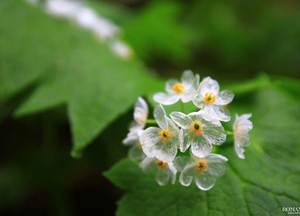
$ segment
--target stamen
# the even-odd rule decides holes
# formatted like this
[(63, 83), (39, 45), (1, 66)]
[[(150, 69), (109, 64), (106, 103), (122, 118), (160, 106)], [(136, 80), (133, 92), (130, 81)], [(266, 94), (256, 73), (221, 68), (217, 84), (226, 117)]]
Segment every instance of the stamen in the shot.
[(203, 128), (201, 122), (199, 122), (196, 120), (195, 119), (194, 123), (191, 124), (191, 128), (190, 131), (194, 132), (194, 130), (196, 135), (200, 135), (202, 132)]
[(158, 159), (156, 163), (158, 166), (158, 168), (160, 168), (164, 170), (165, 169), (166, 169), (168, 164)]
[(184, 90), (184, 86), (180, 83), (176, 83), (178, 84), (173, 85), (173, 87), (172, 87), (174, 91), (178, 93), (182, 93)]
[(196, 163), (195, 171), (196, 169), (196, 171), (200, 171), (202, 172), (198, 175), (202, 175), (204, 171), (207, 171), (207, 164), (206, 160), (204, 160), (200, 159), (198, 163)]
[(207, 103), (211, 103), (215, 102), (216, 98), (216, 96), (211, 92), (207, 92), (205, 95), (205, 101), (207, 101)]
[(160, 138), (165, 141), (167, 141), (170, 137), (170, 131), (165, 129), (164, 128), (161, 132), (160, 130), (158, 134), (162, 136)]

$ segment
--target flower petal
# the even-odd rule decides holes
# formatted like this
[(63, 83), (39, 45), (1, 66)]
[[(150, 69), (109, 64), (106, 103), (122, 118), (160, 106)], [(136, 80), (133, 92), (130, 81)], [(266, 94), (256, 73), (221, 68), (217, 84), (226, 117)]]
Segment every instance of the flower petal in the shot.
[(162, 105), (157, 105), (154, 110), (154, 118), (156, 119), (157, 123), (158, 124), (160, 128), (165, 129), (169, 128), (168, 127), (168, 123), (166, 119), (166, 114), (164, 108), (163, 109)]
[(144, 126), (146, 123), (146, 122), (148, 115), (148, 108), (147, 104), (143, 98), (139, 97), (137, 102), (135, 104), (134, 112), (134, 116), (135, 122), (139, 124), (140, 125)]
[[(207, 140), (200, 134), (201, 135), (196, 135), (192, 136), (189, 140), (191, 143), (191, 149), (193, 154), (198, 157), (202, 158), (207, 156), (211, 153), (212, 149), (212, 147), (211, 143)], [(186, 142), (186, 138), (185, 141), (183, 142)]]
[(252, 129), (253, 129), (253, 123), (247, 118), (249, 118), (253, 115), (251, 113), (249, 114), (245, 114), (239, 117), (236, 113), (236, 119), (234, 123), (234, 126), (233, 127), (235, 131), (242, 130), (244, 130), (248, 132)]
[(140, 163), (139, 167), (140, 166), (144, 172), (151, 172), (156, 171), (157, 167), (155, 163), (157, 160), (157, 158), (153, 157), (147, 157)]
[(197, 91), (193, 98), (192, 99), (192, 103), (193, 101), (194, 105), (201, 109), (205, 106), (204, 99), (204, 95), (200, 94), (201, 93)]
[(174, 165), (174, 163), (170, 162), (169, 161), (168, 166), (172, 173), (171, 174), (172, 180), (172, 184), (175, 184), (176, 178), (177, 169), (176, 168)]
[(214, 176), (218, 176), (216, 177), (224, 175), (226, 171), (226, 165), (223, 163), (208, 163), (207, 171), (212, 175)]
[(193, 178), (197, 172), (195, 169), (195, 164), (191, 164), (191, 165), (185, 167), (185, 168), (181, 173), (179, 180), (180, 183), (185, 186), (189, 186), (191, 183)]
[(193, 123), (193, 121), (189, 116), (184, 114), (185, 113), (179, 112), (172, 112), (170, 115), (172, 120), (180, 127), (184, 129), (186, 129), (190, 128), (192, 123)]
[(195, 77), (194, 79), (194, 75), (192, 71), (190, 70), (186, 70), (185, 72), (184, 70), (182, 77), (181, 76), (182, 85), (186, 88), (188, 88), (193, 85)]
[(203, 126), (203, 128), (202, 135), (211, 143), (216, 145), (220, 145), (226, 141), (227, 134), (224, 129), (223, 126), (213, 127), (214, 126), (208, 127)]
[(204, 111), (208, 113), (214, 118), (219, 119), (217, 120), (228, 122), (230, 119), (231, 118), (230, 113), (228, 109), (219, 105), (212, 104), (212, 105), (205, 106), (203, 110)]
[(154, 94), (153, 98), (154, 100), (155, 101), (161, 104), (168, 105), (174, 104), (175, 103), (180, 99), (180, 95), (179, 95), (176, 93), (164, 93), (161, 92)]
[(141, 135), (140, 140), (144, 153), (149, 157), (155, 157), (165, 162), (172, 162), (176, 156), (179, 143), (177, 143), (179, 138), (174, 137), (170, 138), (167, 142), (161, 139), (159, 134), (158, 133), (161, 129), (153, 127), (149, 127), (151, 128), (147, 128)]
[(176, 157), (176, 158), (174, 162), (174, 165), (179, 172), (183, 172), (181, 171), (184, 170), (185, 167), (192, 162), (193, 162), (193, 161), (192, 157), (188, 156), (180, 156)]
[(207, 77), (203, 79), (198, 88), (197, 93), (198, 93), (203, 96), (205, 96), (205, 94), (209, 92), (209, 93), (213, 93), (216, 97), (218, 95), (220, 87), (219, 86), (218, 82), (216, 80), (209, 78), (211, 77)]
[(124, 145), (136, 145), (137, 144), (139, 140), (139, 136), (129, 136), (127, 137), (122, 141)]
[(129, 158), (133, 161), (139, 161), (144, 159), (145, 157), (145, 155), (142, 149), (139, 148), (137, 144), (135, 145), (133, 145), (129, 150), (128, 154)]
[(242, 159), (245, 159), (244, 152), (245, 151), (243, 146), (242, 146), (235, 144), (235, 150), (238, 157)]
[(214, 186), (216, 182), (216, 178), (209, 173), (210, 172), (204, 171), (201, 176), (200, 174), (199, 176), (198, 172), (195, 176), (195, 180), (196, 184), (197, 185), (199, 189), (206, 191), (210, 189)]
[(172, 174), (171, 170), (168, 168), (164, 169), (158, 168), (156, 175), (156, 180), (159, 185), (163, 186), (167, 185), (168, 182)]
[(205, 160), (207, 160), (207, 163), (223, 163), (228, 161), (228, 160), (225, 156), (218, 154), (210, 154), (209, 156), (205, 157)]
[(229, 90), (224, 90), (222, 91), (218, 94), (217, 101), (215, 101), (219, 104), (217, 105), (226, 105), (228, 104), (233, 100), (234, 96), (233, 92)]
[(176, 84), (181, 83), (176, 79), (169, 79), (166, 83), (165, 90), (169, 93), (177, 93), (173, 90), (173, 86)]

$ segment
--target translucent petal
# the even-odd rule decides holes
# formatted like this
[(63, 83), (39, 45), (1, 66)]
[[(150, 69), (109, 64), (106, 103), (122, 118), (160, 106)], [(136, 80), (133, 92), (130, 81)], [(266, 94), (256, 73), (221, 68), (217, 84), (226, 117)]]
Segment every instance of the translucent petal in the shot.
[(226, 165), (223, 163), (208, 163), (207, 169), (207, 173), (208, 171), (211, 175), (219, 177), (217, 176), (221, 176), (225, 174), (226, 170)]
[(197, 92), (204, 97), (207, 92), (212, 93), (216, 96), (217, 96), (219, 92), (219, 88), (220, 88), (218, 83), (217, 81), (210, 78), (211, 77), (207, 77), (203, 79), (198, 88)]
[(139, 97), (137, 102), (135, 103), (135, 107), (139, 107), (146, 111), (148, 114), (148, 107), (146, 102), (143, 98)]
[(174, 92), (173, 87), (175, 84), (180, 83), (177, 79), (171, 79), (167, 81), (166, 83), (165, 90), (169, 93), (177, 93), (175, 92)]
[(168, 126), (167, 130), (168, 128), (170, 131), (174, 131), (176, 134), (176, 136), (179, 131), (179, 130), (178, 126), (173, 122), (175, 121), (173, 121), (169, 118), (165, 116)]
[(157, 158), (151, 157), (146, 157), (140, 164), (139, 166), (141, 167), (143, 171), (147, 172), (151, 172), (156, 171), (157, 167), (157, 165), (155, 164), (157, 160)]
[(252, 129), (253, 129), (253, 123), (247, 118), (249, 118), (253, 115), (251, 114), (245, 114), (239, 117), (236, 113), (236, 120), (235, 120), (233, 128), (234, 128), (234, 131), (244, 130), (248, 132)]
[(245, 159), (244, 152), (245, 150), (243, 149), (245, 148), (239, 145), (235, 144), (235, 150), (238, 157), (242, 159)]
[(124, 145), (136, 145), (137, 144), (139, 140), (139, 136), (130, 136), (132, 137), (127, 137), (122, 141)]
[[(143, 133), (140, 138), (140, 142), (142, 146), (144, 153), (149, 157), (155, 157), (165, 162), (172, 162), (176, 156), (179, 143), (178, 143), (179, 138), (175, 136), (168, 139), (168, 141), (165, 141), (161, 139), (159, 134), (157, 133), (162, 129), (151, 127), (146, 129)], [(172, 132), (171, 135), (172, 137)]]
[(210, 154), (209, 156), (205, 157), (205, 160), (207, 160), (207, 163), (223, 163), (228, 161), (228, 160), (225, 156), (217, 154)]
[(194, 135), (192, 139), (190, 139), (191, 145), (192, 146), (191, 149), (193, 154), (198, 157), (202, 158), (207, 156), (211, 153), (212, 149), (212, 147), (211, 143), (207, 140), (200, 134), (201, 135)]
[(175, 184), (176, 178), (177, 169), (176, 168), (172, 162), (169, 162), (168, 164), (168, 168), (171, 170), (172, 184)]
[(198, 92), (196, 92), (196, 93), (192, 99), (192, 101), (194, 104), (196, 106), (201, 109), (204, 107), (204, 95), (203, 95)]
[(180, 150), (181, 152), (185, 152), (189, 147), (193, 141), (194, 137), (194, 132), (192, 132), (188, 129), (184, 129), (186, 130), (183, 130), (183, 142), (181, 146), (180, 145)]
[(250, 137), (248, 133), (249, 132), (243, 131), (237, 131), (239, 132), (235, 132), (234, 135), (234, 139), (236, 144), (244, 147), (247, 146), (249, 146), (251, 144), (250, 141)]
[(171, 170), (168, 168), (164, 169), (158, 168), (156, 175), (156, 180), (159, 185), (163, 186), (167, 185), (168, 182), (172, 174)]
[(196, 164), (192, 164), (190, 165), (185, 167), (185, 168), (181, 173), (179, 180), (180, 183), (185, 186), (189, 186), (191, 183), (194, 176), (196, 175), (197, 171), (195, 170)]
[(161, 104), (166, 105), (170, 105), (175, 103), (180, 99), (180, 95), (179, 95), (176, 93), (164, 93), (161, 92), (154, 94), (153, 98), (154, 100), (155, 101)]
[(168, 127), (168, 123), (166, 119), (166, 114), (164, 108), (163, 109), (162, 105), (157, 105), (154, 110), (154, 117), (156, 120), (160, 128), (165, 129), (169, 128)]
[(174, 165), (179, 172), (183, 172), (181, 171), (184, 170), (185, 167), (193, 161), (191, 157), (189, 156), (180, 156), (176, 157), (176, 158), (174, 162)]
[(188, 116), (181, 112), (172, 112), (170, 115), (172, 120), (180, 127), (186, 129), (190, 128), (192, 123), (193, 123), (193, 120)]
[(199, 86), (200, 76), (201, 75), (197, 74), (196, 73), (193, 85), (193, 88), (197, 90), (198, 86)]
[(196, 184), (197, 185), (199, 189), (206, 191), (210, 189), (214, 186), (216, 182), (216, 178), (209, 173), (210, 172), (205, 171), (201, 174), (203, 175), (196, 174), (195, 176), (195, 180)]
[(192, 86), (191, 86), (187, 88), (185, 88), (185, 91), (182, 95), (181, 93), (181, 98), (182, 102), (186, 103), (192, 100), (193, 100), (194, 96), (195, 98), (196, 93), (196, 89)]
[(216, 145), (220, 145), (226, 141), (227, 134), (224, 129), (223, 126), (211, 127), (207, 127), (203, 126), (203, 128), (202, 135), (211, 143)]
[(233, 92), (229, 90), (223, 90), (225, 91), (221, 91), (218, 95), (216, 103), (217, 101), (218, 103), (218, 105), (224, 105), (228, 104), (233, 100), (234, 96)]
[(133, 145), (129, 150), (128, 154), (129, 158), (133, 161), (139, 161), (144, 159), (145, 157), (145, 155), (142, 149), (139, 148), (137, 144), (135, 145)]
[(210, 104), (212, 105), (205, 106), (203, 110), (204, 111), (208, 113), (214, 118), (219, 119), (217, 120), (228, 122), (230, 119), (231, 118), (230, 113), (228, 109), (219, 105)]
[(188, 88), (193, 85), (195, 77), (194, 79), (194, 75), (192, 71), (191, 70), (187, 70), (185, 71), (184, 71), (182, 76), (181, 79), (182, 83), (185, 88)]

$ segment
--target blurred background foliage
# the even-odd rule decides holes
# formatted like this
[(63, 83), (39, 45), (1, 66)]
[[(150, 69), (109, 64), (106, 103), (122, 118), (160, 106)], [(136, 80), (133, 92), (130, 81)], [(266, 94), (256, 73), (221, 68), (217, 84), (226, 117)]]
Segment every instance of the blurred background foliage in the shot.
[[(114, 215), (117, 200), (122, 196), (123, 192), (114, 187), (102, 174), (121, 158), (126, 157), (128, 151), (121, 143), (128, 131), (128, 126), (132, 118), (132, 107), (138, 95), (149, 96), (154, 92), (163, 90), (165, 78), (178, 78), (183, 70), (190, 69), (202, 77), (209, 76), (218, 80), (222, 89), (232, 89), (236, 95), (236, 105), (231, 108), (236, 111), (252, 112), (250, 107), (245, 110), (245, 103), (253, 102), (254, 90), (263, 89), (271, 85), (280, 85), (291, 94), (292, 100), (299, 101), (300, 53), (300, 2), (295, 0), (281, 1), (268, 0), (262, 1), (210, 1), (206, 0), (172, 1), (130, 0), (84, 1), (84, 4), (92, 8), (104, 17), (111, 20), (121, 28), (120, 38), (132, 47), (134, 54), (131, 59), (123, 60), (112, 54), (107, 44), (96, 40), (90, 32), (65, 19), (54, 18), (47, 14), (39, 7), (34, 7), (22, 0), (1, 0), (0, 5), (0, 189), (0, 215)], [(79, 160), (73, 159), (70, 155), (71, 150), (74, 157), (84, 156)], [(285, 104), (279, 108), (286, 111), (289, 105)]]

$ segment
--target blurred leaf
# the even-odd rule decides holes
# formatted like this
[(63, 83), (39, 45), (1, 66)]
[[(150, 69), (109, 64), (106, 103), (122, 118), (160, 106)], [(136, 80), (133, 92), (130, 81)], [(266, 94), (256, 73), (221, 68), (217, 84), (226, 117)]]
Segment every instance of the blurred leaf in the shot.
[[(23, 76), (27, 77), (26, 73), (33, 68), (35, 72), (32, 76), (31, 83), (38, 74), (43, 74), (37, 84), (38, 86), (25, 103), (16, 111), (15, 115), (19, 116), (37, 112), (64, 103), (68, 103), (68, 113), (72, 128), (74, 146), (72, 155), (76, 156), (82, 150), (111, 122), (132, 106), (139, 95), (155, 91), (160, 85), (160, 81), (149, 75), (141, 63), (135, 60), (125, 61), (112, 54), (111, 50), (104, 44), (99, 43), (87, 32), (69, 24), (68, 22), (52, 19), (38, 11), (37, 7), (33, 9), (21, 1), (1, 1), (0, 6), (5, 7), (4, 13), (0, 14), (14, 27), (18, 27), (20, 14), (28, 18), (31, 22), (24, 21), (22, 28), (29, 31), (28, 35), (22, 38), (22, 42), (17, 43), (19, 38), (13, 36), (14, 30), (8, 31), (10, 24), (3, 28), (8, 45), (2, 50), (7, 50), (10, 44), (16, 46), (16, 50), (10, 53), (10, 58), (6, 57), (4, 61), (5, 65), (19, 66), (24, 72), (4, 67), (1, 71), (3, 83), (12, 83), (11, 71), (21, 80)], [(27, 67), (16, 60), (15, 56), (19, 56), (21, 51), (17, 49), (23, 46), (30, 47), (30, 41), (39, 42), (38, 44), (31, 44), (37, 49), (26, 52), (26, 63)], [(19, 90), (25, 87), (24, 82), (20, 81)], [(7, 87), (7, 91), (14, 92)], [(23, 55), (19, 58), (24, 61)], [(37, 64), (41, 66), (36, 68)]]
[(151, 60), (153, 55), (157, 55), (162, 58), (177, 61), (183, 61), (188, 59), (190, 53), (187, 46), (188, 44), (189, 30), (179, 23), (179, 16), (182, 9), (180, 4), (175, 2), (155, 1), (149, 3), (141, 12), (139, 16), (125, 27), (125, 36), (128, 42), (132, 45), (139, 56), (143, 59)]
[[(181, 186), (178, 182), (174, 185), (162, 187), (155, 182), (155, 177), (151, 174), (143, 173), (138, 166), (127, 159), (121, 161), (105, 174), (117, 186), (128, 191), (119, 203), (118, 215), (225, 215), (285, 215), (286, 213), (282, 211), (282, 207), (296, 207), (300, 205), (300, 170), (299, 165), (300, 143), (299, 124), (300, 116), (299, 112), (300, 106), (300, 101), (288, 92), (275, 88), (264, 88), (254, 93), (254, 102), (251, 98), (247, 104), (241, 101), (239, 110), (253, 113), (252, 119), (255, 128), (250, 132), (252, 144), (245, 151), (246, 160), (242, 160), (237, 157), (232, 145), (221, 145), (217, 152), (224, 155), (229, 159), (227, 163), (227, 171), (225, 175), (217, 180), (216, 185), (210, 190), (206, 192), (199, 190), (193, 181), (190, 187)], [(254, 109), (249, 109), (248, 104), (254, 105)]]

